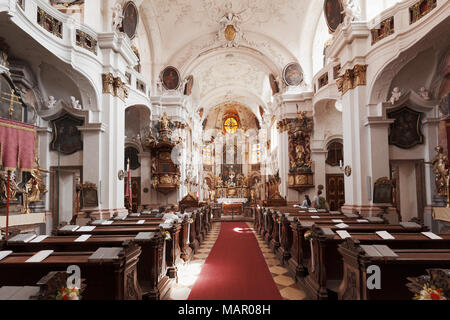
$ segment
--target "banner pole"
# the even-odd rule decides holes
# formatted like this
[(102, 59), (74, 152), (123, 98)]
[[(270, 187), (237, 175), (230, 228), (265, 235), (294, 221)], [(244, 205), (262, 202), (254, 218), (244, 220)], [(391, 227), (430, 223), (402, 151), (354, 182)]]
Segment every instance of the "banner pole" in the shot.
[(60, 208), (60, 143), (58, 143), (58, 162), (57, 181), (57, 189), (58, 187), (57, 196), (57, 217), (56, 225), (57, 229), (59, 226)]
[(12, 172), (8, 171), (7, 180), (8, 178), (7, 189), (7, 202), (6, 219), (6, 232), (5, 239), (7, 243), (9, 232), (9, 212), (10, 194), (10, 183), (11, 173)]

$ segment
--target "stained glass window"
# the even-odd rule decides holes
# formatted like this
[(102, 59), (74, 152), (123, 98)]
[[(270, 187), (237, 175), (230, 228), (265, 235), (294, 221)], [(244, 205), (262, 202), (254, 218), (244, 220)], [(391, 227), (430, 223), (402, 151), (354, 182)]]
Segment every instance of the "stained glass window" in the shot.
[(212, 165), (213, 163), (213, 147), (210, 143), (209, 145), (203, 147), (203, 164), (208, 165)]
[(253, 144), (252, 147), (251, 160), (251, 164), (257, 164), (261, 162), (262, 152), (261, 148), (261, 144)]
[(237, 130), (238, 128), (238, 121), (233, 117), (229, 117), (225, 120), (224, 125), (225, 131), (230, 134), (234, 134)]

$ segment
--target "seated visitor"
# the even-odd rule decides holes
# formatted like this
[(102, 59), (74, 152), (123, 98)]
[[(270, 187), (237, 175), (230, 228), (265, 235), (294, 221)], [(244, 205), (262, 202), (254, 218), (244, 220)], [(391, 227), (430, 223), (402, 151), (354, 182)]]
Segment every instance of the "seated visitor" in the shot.
[(317, 195), (314, 198), (314, 208), (319, 210), (328, 209), (328, 205), (326, 199), (322, 196), (322, 190), (319, 190)]
[(312, 207), (312, 203), (310, 199), (309, 195), (305, 195), (305, 199), (302, 204), (301, 207), (306, 208), (310, 208)]

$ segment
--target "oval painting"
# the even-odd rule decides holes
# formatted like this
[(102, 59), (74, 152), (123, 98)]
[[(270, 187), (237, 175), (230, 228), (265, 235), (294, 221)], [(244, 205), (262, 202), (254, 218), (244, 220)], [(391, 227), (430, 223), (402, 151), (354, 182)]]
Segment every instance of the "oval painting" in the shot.
[(123, 11), (122, 30), (130, 39), (133, 39), (135, 36), (139, 19), (138, 9), (134, 3), (134, 2), (130, 1), (125, 4)]
[(286, 66), (283, 72), (283, 76), (285, 83), (289, 86), (296, 86), (300, 85), (303, 80), (303, 72), (301, 66), (297, 63), (293, 62), (295, 63), (291, 63)]
[(339, 25), (343, 22), (343, 16), (344, 18), (343, 11), (344, 11), (343, 6), (341, 0), (325, 0), (324, 5), (324, 14), (330, 33), (334, 33)]
[(174, 67), (170, 66), (168, 67), (167, 67), (162, 71), (161, 76), (162, 83), (165, 89), (170, 90), (175, 90), (179, 87), (180, 81), (180, 76), (178, 70)]

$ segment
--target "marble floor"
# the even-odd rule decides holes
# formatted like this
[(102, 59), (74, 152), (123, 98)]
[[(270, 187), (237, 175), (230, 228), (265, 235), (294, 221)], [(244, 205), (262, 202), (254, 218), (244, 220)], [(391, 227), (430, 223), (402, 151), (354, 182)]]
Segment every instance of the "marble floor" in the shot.
[[(211, 230), (192, 259), (190, 263), (183, 265), (178, 268), (178, 282), (174, 282), (170, 293), (166, 300), (187, 300), (194, 284), (200, 273), (205, 261), (219, 236), (221, 222), (214, 222)], [(295, 281), (288, 273), (287, 269), (280, 265), (279, 261), (261, 237), (253, 230), (253, 223), (246, 223), (254, 233), (270, 271), (274, 281), (278, 288), (283, 299), (288, 300), (305, 300), (306, 294), (296, 286)]]
[(274, 281), (278, 288), (283, 299), (288, 300), (302, 300), (306, 299), (306, 293), (298, 288), (296, 284), (294, 279), (289, 275), (289, 271), (284, 267), (281, 264), (279, 260), (267, 244), (262, 238), (259, 234), (257, 234), (253, 228), (253, 222), (251, 223), (247, 223), (254, 233), (262, 252), (268, 266)]

